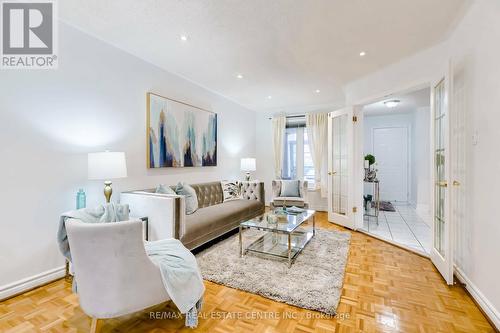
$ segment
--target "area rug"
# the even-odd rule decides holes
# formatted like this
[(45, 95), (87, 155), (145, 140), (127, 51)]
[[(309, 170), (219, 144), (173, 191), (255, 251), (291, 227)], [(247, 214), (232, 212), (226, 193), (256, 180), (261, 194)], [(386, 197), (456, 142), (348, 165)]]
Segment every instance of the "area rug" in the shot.
[[(379, 207), (380, 211), (385, 211), (394, 212), (396, 211), (394, 207), (391, 202), (387, 201), (380, 201), (380, 205)], [(375, 208), (376, 203), (374, 202), (372, 202), (372, 208)]]
[[(314, 237), (296, 259), (289, 269), (287, 262), (263, 255), (249, 253), (240, 258), (238, 235), (233, 236), (212, 246), (196, 255), (202, 274), (204, 279), (220, 284), (260, 295), (267, 298), (303, 308), (320, 311), (334, 316), (340, 299), (351, 237), (349, 232), (333, 231), (317, 229)], [(243, 236), (244, 244), (247, 245), (261, 235), (262, 231), (250, 230), (245, 230)]]

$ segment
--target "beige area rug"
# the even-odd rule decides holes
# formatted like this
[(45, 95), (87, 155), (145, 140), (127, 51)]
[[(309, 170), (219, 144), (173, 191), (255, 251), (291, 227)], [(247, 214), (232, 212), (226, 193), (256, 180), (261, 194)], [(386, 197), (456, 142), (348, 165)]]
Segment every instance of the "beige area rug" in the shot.
[[(299, 255), (290, 269), (287, 262), (271, 257), (249, 252), (241, 258), (239, 254), (238, 234), (222, 241), (199, 253), (196, 256), (204, 279), (220, 284), (260, 295), (267, 298), (303, 308), (320, 311), (329, 314), (335, 314), (341, 295), (351, 236), (349, 232), (334, 231), (317, 229), (316, 234), (303, 251)], [(244, 244), (247, 245), (262, 234), (262, 232), (250, 229), (244, 231)]]

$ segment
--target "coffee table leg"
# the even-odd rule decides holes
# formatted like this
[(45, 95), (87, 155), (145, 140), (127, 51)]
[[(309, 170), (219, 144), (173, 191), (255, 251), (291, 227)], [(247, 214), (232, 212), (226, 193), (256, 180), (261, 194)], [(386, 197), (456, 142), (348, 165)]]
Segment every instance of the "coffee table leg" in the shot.
[(291, 233), (289, 233), (288, 236), (288, 265), (290, 269), (292, 263), (291, 262)]
[(315, 215), (313, 215), (313, 237), (315, 234)]
[(239, 230), (239, 243), (240, 253), (240, 257), (244, 256), (243, 255), (242, 238), (242, 228), (240, 225)]

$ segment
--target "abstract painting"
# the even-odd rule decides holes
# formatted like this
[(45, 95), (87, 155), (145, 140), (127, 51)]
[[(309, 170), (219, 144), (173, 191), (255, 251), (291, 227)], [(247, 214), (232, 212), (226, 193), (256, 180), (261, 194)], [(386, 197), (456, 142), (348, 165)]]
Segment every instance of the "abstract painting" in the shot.
[(147, 93), (147, 164), (149, 168), (180, 167), (217, 166), (217, 114), (197, 107), (152, 93)]

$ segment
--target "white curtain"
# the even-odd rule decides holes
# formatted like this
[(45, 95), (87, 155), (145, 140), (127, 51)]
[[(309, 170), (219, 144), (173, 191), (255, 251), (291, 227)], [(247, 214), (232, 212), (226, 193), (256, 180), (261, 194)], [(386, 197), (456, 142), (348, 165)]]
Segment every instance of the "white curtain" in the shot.
[(315, 172), (315, 189), (321, 191), (321, 197), (327, 197), (327, 177), (326, 173), (327, 163), (327, 137), (328, 115), (325, 113), (314, 113), (312, 114), (306, 114), (306, 125), (309, 143), (314, 166)]
[(286, 123), (286, 116), (278, 116), (272, 118), (273, 136), (274, 157), (275, 163), (275, 175), (276, 179), (281, 179), (283, 159), (284, 147), (284, 138)]

